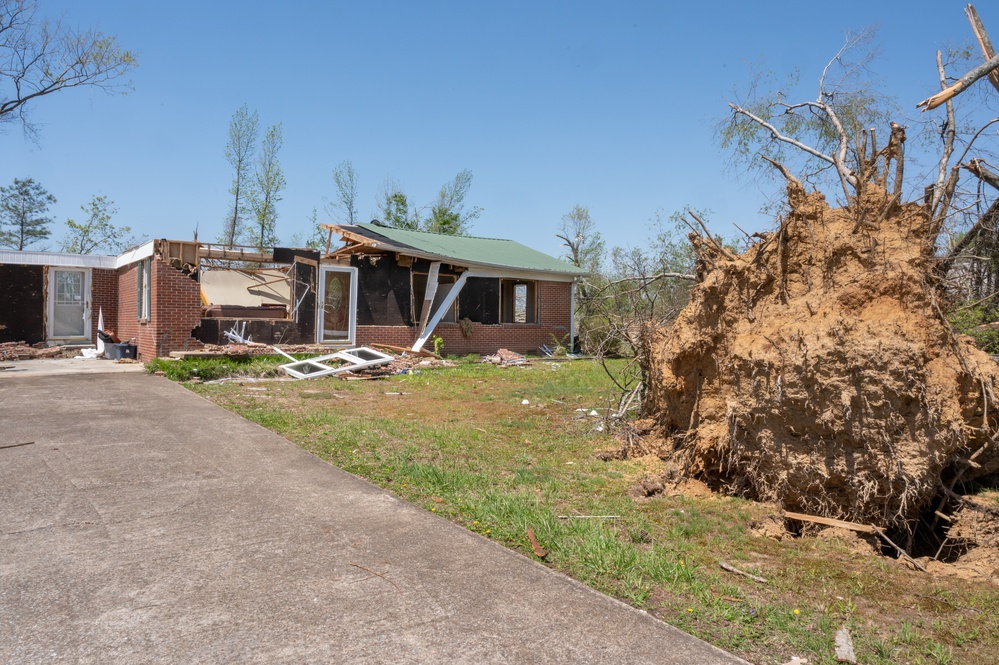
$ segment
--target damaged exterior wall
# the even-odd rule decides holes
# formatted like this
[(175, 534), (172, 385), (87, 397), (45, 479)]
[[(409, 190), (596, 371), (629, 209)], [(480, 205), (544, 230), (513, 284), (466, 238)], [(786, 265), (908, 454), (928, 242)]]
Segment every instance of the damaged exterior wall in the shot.
[[(316, 342), (316, 320), (318, 251), (275, 248), (274, 259), (291, 262), (291, 288), (286, 309), (289, 318), (278, 319), (219, 317), (204, 317), (199, 319), (199, 324), (191, 334), (202, 343), (223, 345), (229, 342), (224, 333), (233, 329), (256, 342), (267, 344), (312, 344)], [(281, 286), (287, 288), (287, 282)]]
[[(538, 281), (539, 324), (509, 323), (505, 324), (472, 322), (470, 337), (465, 337), (460, 323), (439, 323), (433, 333), (444, 341), (444, 351), (449, 354), (492, 353), (501, 348), (524, 353), (537, 351), (541, 345), (557, 343), (568, 344), (570, 332), (572, 282)], [(385, 344), (397, 346), (412, 346), (416, 336), (416, 325), (361, 325), (359, 316), (357, 345)], [(466, 306), (471, 302), (471, 308), (466, 310), (459, 295), (458, 319), (469, 318), (477, 312), (495, 311), (498, 319), (499, 301), (499, 279), (475, 278), (480, 282), (478, 290), (470, 290)], [(482, 304), (493, 291), (496, 295), (494, 310), (487, 304)], [(470, 283), (462, 292), (469, 290)], [(481, 303), (476, 311), (476, 302)], [(361, 302), (358, 309), (364, 308)], [(358, 298), (363, 301), (363, 295)]]
[[(48, 327), (46, 317), (48, 292), (47, 288), (50, 266), (41, 265), (2, 264), (0, 268), (0, 330), (0, 342), (26, 342), (30, 345), (48, 341)], [(91, 281), (91, 291), (86, 295), (91, 307), (89, 341), (96, 340), (96, 336), (99, 312), (103, 311), (106, 325), (115, 322), (117, 317), (118, 295), (117, 272), (110, 269), (93, 268), (88, 270)]]
[(203, 344), (191, 336), (191, 331), (199, 325), (201, 308), (199, 284), (189, 275), (153, 256), (150, 274), (150, 310), (148, 320), (138, 320), (138, 287), (141, 262), (131, 264), (120, 269), (118, 275), (118, 327), (115, 331), (119, 339), (126, 341), (134, 337), (139, 360), (148, 361), (155, 357), (169, 355), (170, 351), (199, 349)]

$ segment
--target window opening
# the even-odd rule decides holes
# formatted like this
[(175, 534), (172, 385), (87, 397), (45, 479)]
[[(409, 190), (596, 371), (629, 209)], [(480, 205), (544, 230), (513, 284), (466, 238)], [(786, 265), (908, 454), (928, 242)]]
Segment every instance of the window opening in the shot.
[(536, 282), (528, 282), (512, 280), (504, 280), (501, 285), (501, 323), (525, 323), (532, 324), (538, 322), (538, 311)]

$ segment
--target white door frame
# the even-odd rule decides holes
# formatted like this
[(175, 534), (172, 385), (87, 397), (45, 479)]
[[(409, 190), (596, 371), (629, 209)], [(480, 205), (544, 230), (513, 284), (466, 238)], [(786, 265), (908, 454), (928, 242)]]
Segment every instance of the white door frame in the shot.
[[(68, 268), (51, 266), (48, 270), (48, 278), (46, 304), (47, 322), (47, 334), (49, 340), (58, 341), (69, 341), (73, 340), (92, 341), (92, 272), (90, 268)], [(57, 272), (66, 272), (83, 273), (83, 335), (55, 335), (55, 323), (56, 276)]]
[[(353, 346), (356, 334), (356, 321), (358, 278), (358, 269), (353, 267), (328, 265), (320, 265), (318, 298), (316, 315), (317, 319), (316, 329), (317, 343), (342, 344)], [(326, 280), (324, 275), (328, 272), (337, 272), (348, 273), (349, 277), (348, 330), (348, 335), (347, 339), (324, 340), (324, 318), (323, 314), (326, 300)]]

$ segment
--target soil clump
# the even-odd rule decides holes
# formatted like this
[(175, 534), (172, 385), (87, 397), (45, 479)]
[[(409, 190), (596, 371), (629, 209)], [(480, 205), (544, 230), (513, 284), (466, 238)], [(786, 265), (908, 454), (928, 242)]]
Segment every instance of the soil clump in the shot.
[(964, 483), (999, 473), (997, 381), (999, 366), (967, 337), (954, 334), (943, 316), (933, 271), (935, 260), (927, 211), (921, 203), (902, 203), (872, 183), (845, 208), (830, 208), (821, 192), (806, 192), (796, 180), (788, 184), (789, 211), (775, 232), (766, 234), (739, 255), (709, 237), (690, 234), (697, 254), (697, 281), (689, 303), (669, 329), (654, 333), (648, 354), (651, 368), (642, 417), (655, 423), (648, 434), (663, 442), (661, 455), (677, 464), (686, 476), (703, 481), (714, 490), (773, 503), (785, 509), (912, 532), (922, 513), (937, 508), (944, 487), (961, 493)]

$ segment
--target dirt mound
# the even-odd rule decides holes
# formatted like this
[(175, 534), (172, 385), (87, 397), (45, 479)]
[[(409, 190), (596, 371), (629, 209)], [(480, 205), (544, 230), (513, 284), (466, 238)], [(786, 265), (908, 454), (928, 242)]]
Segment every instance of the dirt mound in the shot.
[(698, 280), (689, 303), (671, 328), (653, 337), (645, 417), (654, 419), (686, 473), (717, 490), (775, 503), (790, 510), (910, 530), (920, 514), (940, 492), (941, 483), (951, 484), (960, 473), (963, 481), (999, 471), (999, 455), (991, 441), (999, 415), (996, 397), (997, 365), (968, 338), (953, 335), (942, 315), (933, 288), (933, 245), (927, 236), (928, 218), (922, 204), (899, 204), (883, 190), (872, 186), (848, 208), (830, 209), (821, 193), (807, 193), (793, 180), (788, 187), (790, 210), (775, 233), (766, 234), (739, 256), (707, 238), (691, 234), (698, 257)]

